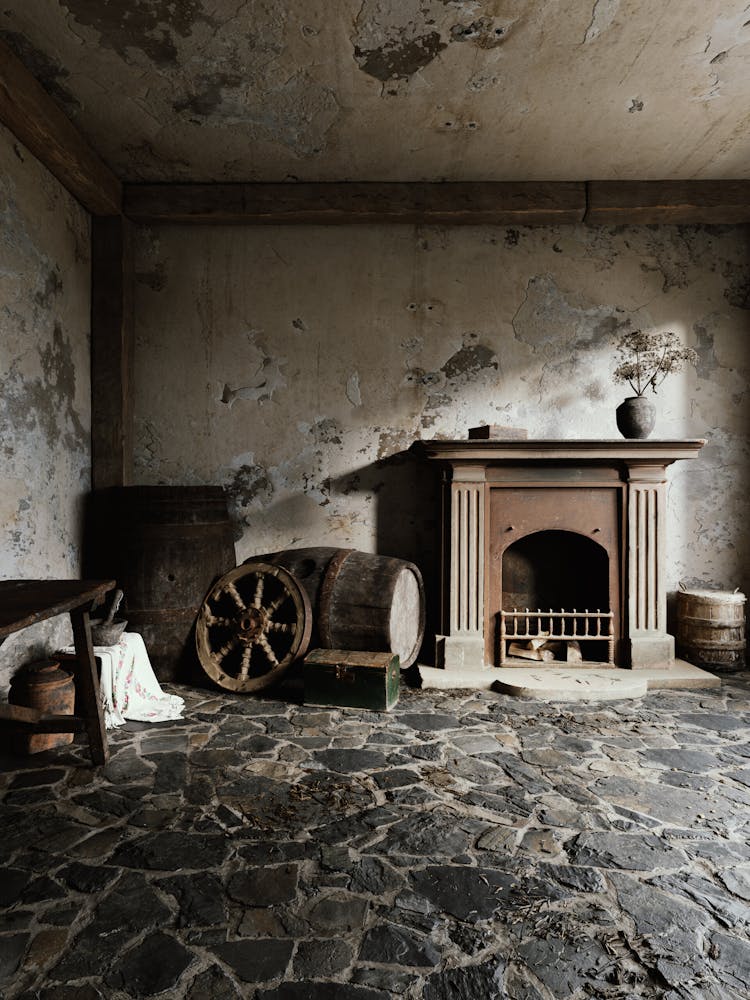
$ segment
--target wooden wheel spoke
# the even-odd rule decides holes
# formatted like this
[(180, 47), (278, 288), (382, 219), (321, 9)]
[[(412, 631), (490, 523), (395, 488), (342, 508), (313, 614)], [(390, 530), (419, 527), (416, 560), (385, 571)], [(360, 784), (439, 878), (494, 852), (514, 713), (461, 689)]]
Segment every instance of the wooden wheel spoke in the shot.
[(215, 626), (232, 627), (234, 623), (233, 619), (220, 616), (215, 616), (208, 612), (205, 617), (206, 624), (210, 626)]
[(253, 601), (253, 606), (256, 608), (262, 608), (262, 601), (265, 583), (265, 578), (263, 574), (257, 572), (256, 577), (257, 581)]
[(236, 636), (232, 636), (215, 654), (218, 659), (222, 660), (234, 649), (240, 644), (240, 639)]
[(268, 606), (267, 611), (269, 618), (279, 609), (284, 602), (291, 598), (291, 595), (286, 591), (273, 600)]
[(248, 675), (253, 644), (252, 642), (247, 644), (242, 654), (240, 670), (238, 676), (238, 680), (245, 680)]
[(227, 592), (232, 598), (240, 611), (246, 611), (246, 606), (233, 581), (228, 581), (221, 592)]
[(264, 651), (268, 660), (272, 666), (276, 666), (279, 662), (273, 650), (265, 636), (266, 635), (262, 635), (257, 639), (258, 644)]
[(289, 632), (296, 635), (296, 628), (292, 623), (273, 622), (269, 622), (266, 628), (266, 631), (284, 632)]

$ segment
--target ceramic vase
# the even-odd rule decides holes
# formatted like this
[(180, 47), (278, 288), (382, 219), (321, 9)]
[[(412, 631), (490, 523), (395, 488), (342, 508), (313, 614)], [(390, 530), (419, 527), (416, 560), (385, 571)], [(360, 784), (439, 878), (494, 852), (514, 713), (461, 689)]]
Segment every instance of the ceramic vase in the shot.
[(656, 408), (652, 400), (641, 395), (626, 398), (616, 410), (616, 420), (618, 429), (623, 436), (628, 439), (643, 439), (648, 438), (654, 428), (656, 415)]

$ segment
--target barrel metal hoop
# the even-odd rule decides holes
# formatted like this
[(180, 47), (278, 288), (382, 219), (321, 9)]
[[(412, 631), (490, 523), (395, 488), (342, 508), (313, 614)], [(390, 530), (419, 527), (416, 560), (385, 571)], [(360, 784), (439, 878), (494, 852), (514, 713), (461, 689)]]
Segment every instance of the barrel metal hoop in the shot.
[(712, 651), (741, 651), (746, 649), (746, 643), (744, 639), (736, 641), (713, 640), (693, 638), (689, 640), (681, 640), (680, 644), (683, 648), (688, 649)]
[(192, 623), (198, 612), (200, 606), (189, 606), (191, 607), (169, 608), (144, 608), (128, 609), (128, 620), (133, 623), (137, 622), (143, 625), (143, 618), (149, 623), (156, 620), (163, 621), (179, 621), (188, 620)]
[(691, 616), (679, 615), (677, 619), (678, 623), (684, 623), (690, 625), (696, 625), (713, 629), (724, 628), (744, 628), (744, 616), (730, 619), (725, 619)]
[(331, 604), (336, 583), (344, 563), (355, 550), (351, 549), (339, 549), (333, 556), (327, 566), (321, 586), (318, 605), (319, 615), (318, 626), (321, 644), (325, 648), (332, 648), (330, 624)]

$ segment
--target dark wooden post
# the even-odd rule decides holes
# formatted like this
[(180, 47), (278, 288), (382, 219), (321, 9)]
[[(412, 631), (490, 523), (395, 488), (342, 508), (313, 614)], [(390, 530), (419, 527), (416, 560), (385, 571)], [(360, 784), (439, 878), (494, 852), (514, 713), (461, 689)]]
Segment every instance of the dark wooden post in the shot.
[(123, 216), (102, 217), (92, 216), (91, 366), (92, 388), (92, 485), (95, 490), (111, 486), (128, 485), (132, 480), (133, 443), (133, 299), (132, 226)]

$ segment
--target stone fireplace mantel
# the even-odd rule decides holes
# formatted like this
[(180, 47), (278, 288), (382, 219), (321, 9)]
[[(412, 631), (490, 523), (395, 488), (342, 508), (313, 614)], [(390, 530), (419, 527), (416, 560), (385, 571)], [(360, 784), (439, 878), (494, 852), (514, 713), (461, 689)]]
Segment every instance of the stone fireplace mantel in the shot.
[[(674, 661), (674, 638), (666, 632), (665, 533), (667, 467), (676, 461), (695, 458), (705, 442), (700, 439), (676, 440), (482, 440), (424, 440), (415, 444), (418, 454), (444, 464), (441, 618), (441, 634), (437, 637), (436, 662), (450, 671), (471, 670), (498, 665), (496, 624), (502, 593), (501, 561), (509, 540), (558, 527), (575, 536), (589, 536), (606, 550), (609, 568), (608, 595), (615, 623), (616, 665), (636, 668), (669, 667)], [(582, 565), (574, 570), (586, 573)]]

